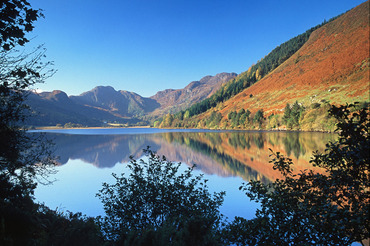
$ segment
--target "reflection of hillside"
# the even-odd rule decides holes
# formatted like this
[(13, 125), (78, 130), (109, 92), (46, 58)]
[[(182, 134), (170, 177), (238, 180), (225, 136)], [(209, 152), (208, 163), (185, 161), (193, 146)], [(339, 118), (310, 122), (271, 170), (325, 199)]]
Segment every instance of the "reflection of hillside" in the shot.
[(246, 180), (260, 180), (264, 181), (264, 179), (273, 180), (280, 177), (278, 173), (272, 169), (272, 164), (269, 163), (270, 159), (270, 153), (269, 148), (276, 152), (278, 151), (294, 160), (296, 170), (311, 168), (309, 162), (312, 152), (316, 150), (324, 151), (326, 142), (334, 139), (335, 136), (331, 134), (313, 133), (261, 132), (227, 132), (225, 133), (195, 133), (197, 134), (182, 133), (169, 137), (177, 141), (190, 147), (195, 151), (204, 153), (212, 157), (218, 164), (223, 166), (231, 174), (240, 176)]
[(166, 156), (168, 160), (185, 163), (189, 165), (196, 164), (198, 169), (205, 173), (223, 176), (239, 176), (246, 180), (260, 180), (264, 182), (278, 178), (278, 173), (272, 169), (272, 163), (270, 165), (269, 148), (276, 152), (280, 152), (294, 160), (296, 170), (310, 168), (309, 160), (314, 149), (324, 151), (326, 142), (333, 140), (335, 136), (331, 134), (313, 133), (262, 132), (167, 132), (169, 133), (118, 135), (84, 135), (50, 134), (56, 144), (56, 154), (60, 156), (60, 161), (63, 165), (70, 159), (80, 159), (85, 162), (90, 163), (100, 168), (107, 167), (112, 167), (119, 162), (123, 163), (129, 161), (129, 157), (140, 158), (143, 153), (142, 150), (148, 146), (159, 154)]
[[(163, 143), (162, 145), (161, 152), (167, 152), (166, 156), (173, 157), (169, 159), (177, 158), (178, 161), (184, 160), (187, 164), (196, 164), (197, 169), (199, 169), (208, 174), (216, 174), (220, 176), (239, 176), (246, 180), (261, 180), (265, 182), (268, 180), (265, 177), (233, 157), (218, 151), (215, 147), (200, 141), (205, 135), (205, 133), (165, 133), (162, 138), (166, 139), (171, 146), (180, 145), (181, 149), (177, 148), (177, 157), (171, 154), (175, 151), (166, 151), (163, 147)], [(215, 135), (208, 135), (206, 136), (216, 137), (221, 133), (215, 133)]]

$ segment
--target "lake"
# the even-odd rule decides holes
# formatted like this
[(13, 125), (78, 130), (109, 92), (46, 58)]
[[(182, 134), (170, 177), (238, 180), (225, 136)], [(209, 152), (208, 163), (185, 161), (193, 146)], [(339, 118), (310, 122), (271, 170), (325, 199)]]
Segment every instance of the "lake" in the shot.
[(182, 163), (182, 170), (189, 166), (196, 165), (194, 174), (203, 174), (208, 181), (209, 190), (213, 192), (226, 191), (226, 197), (220, 211), (231, 220), (236, 216), (247, 218), (252, 218), (258, 205), (250, 201), (243, 192), (238, 189), (241, 184), (250, 180), (260, 180), (267, 183), (281, 177), (278, 172), (274, 171), (269, 157), (270, 153), (269, 148), (276, 152), (280, 152), (292, 159), (295, 164), (294, 168), (298, 170), (311, 168), (309, 161), (314, 150), (324, 151), (325, 144), (336, 139), (336, 135), (325, 133), (293, 132), (214, 131), (210, 130), (173, 130), (150, 128), (114, 128), (110, 129), (80, 129), (36, 130), (31, 132), (37, 133), (42, 132), (55, 143), (55, 154), (59, 156), (57, 173), (50, 176), (49, 180), (56, 180), (50, 185), (39, 184), (35, 191), (36, 201), (44, 203), (52, 209), (63, 211), (81, 212), (89, 216), (104, 215), (103, 207), (100, 201), (95, 195), (102, 187), (103, 182), (111, 183), (115, 181), (111, 174), (116, 173), (128, 172), (126, 165), (130, 160), (130, 156), (136, 159), (143, 158), (143, 150), (148, 146), (159, 154), (165, 156), (170, 161)]

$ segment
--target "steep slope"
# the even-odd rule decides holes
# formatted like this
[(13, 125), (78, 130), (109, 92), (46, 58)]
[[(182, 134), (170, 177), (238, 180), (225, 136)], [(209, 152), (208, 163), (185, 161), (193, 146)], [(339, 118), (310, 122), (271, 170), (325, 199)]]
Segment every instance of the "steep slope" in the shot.
[(227, 117), (230, 112), (242, 109), (247, 109), (254, 113), (261, 109), (265, 112), (265, 116), (282, 113), (287, 103), (291, 104), (297, 101), (308, 108), (314, 103), (328, 102), (332, 104), (340, 104), (357, 101), (369, 101), (370, 82), (369, 69), (370, 62), (369, 57), (369, 1), (362, 4), (316, 30), (311, 34), (309, 40), (294, 54), (282, 64), (259, 81), (235, 96), (196, 118), (198, 121), (209, 117), (212, 111), (216, 111), (222, 114), (223, 120), (228, 121)]
[(201, 80), (192, 82), (184, 88), (176, 90), (172, 89), (161, 91), (149, 98), (156, 100), (161, 106), (150, 115), (157, 116), (163, 115), (169, 112), (174, 113), (187, 108), (193, 104), (199, 102), (208, 97), (218, 90), (221, 86), (223, 84), (237, 76), (237, 73), (220, 73), (214, 76), (204, 76)]

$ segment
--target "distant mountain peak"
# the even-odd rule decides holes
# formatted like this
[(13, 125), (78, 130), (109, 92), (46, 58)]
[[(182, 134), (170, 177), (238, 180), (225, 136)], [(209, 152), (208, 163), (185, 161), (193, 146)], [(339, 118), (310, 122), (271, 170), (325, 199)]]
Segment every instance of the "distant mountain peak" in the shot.
[(198, 81), (193, 81), (186, 86), (182, 89), (169, 89), (157, 92), (154, 96), (150, 97), (158, 102), (161, 106), (151, 114), (155, 116), (162, 115), (168, 112), (177, 112), (188, 107), (193, 104), (202, 100), (208, 97), (218, 90), (223, 84), (237, 76), (237, 73), (228, 73), (225, 72), (217, 74), (214, 76), (209, 75), (205, 76)]

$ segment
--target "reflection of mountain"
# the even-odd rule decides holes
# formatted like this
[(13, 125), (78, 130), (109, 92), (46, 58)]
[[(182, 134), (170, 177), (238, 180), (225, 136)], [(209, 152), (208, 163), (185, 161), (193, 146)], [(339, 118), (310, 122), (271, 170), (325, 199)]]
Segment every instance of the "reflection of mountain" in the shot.
[(156, 144), (147, 140), (146, 135), (80, 135), (58, 134), (48, 134), (53, 139), (56, 145), (56, 150), (55, 154), (60, 157), (60, 164), (65, 164), (70, 159), (80, 159), (85, 162), (90, 163), (100, 168), (112, 167), (119, 162), (128, 162), (131, 155), (138, 159), (142, 154), (142, 150), (149, 145), (155, 148), (157, 148)]
[(198, 169), (205, 173), (223, 176), (239, 176), (246, 180), (259, 180), (266, 182), (279, 177), (276, 171), (272, 170), (272, 166), (269, 162), (269, 148), (292, 158), (298, 169), (310, 168), (309, 159), (314, 150), (324, 150), (326, 142), (333, 140), (335, 136), (331, 134), (315, 133), (260, 132), (168, 132), (166, 133), (120, 135), (79, 135), (57, 134), (48, 134), (56, 144), (56, 154), (60, 156), (60, 161), (63, 165), (70, 159), (80, 159), (85, 162), (90, 163), (100, 168), (107, 167), (112, 167), (119, 162), (128, 162), (130, 156), (140, 159), (143, 149), (149, 146), (161, 155), (165, 155), (168, 160), (185, 163), (189, 165), (196, 164)]

